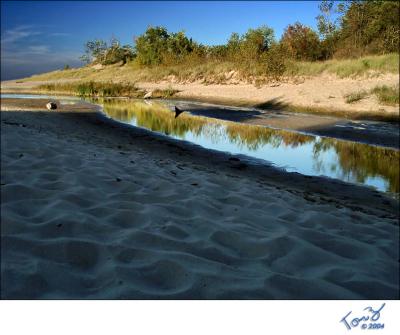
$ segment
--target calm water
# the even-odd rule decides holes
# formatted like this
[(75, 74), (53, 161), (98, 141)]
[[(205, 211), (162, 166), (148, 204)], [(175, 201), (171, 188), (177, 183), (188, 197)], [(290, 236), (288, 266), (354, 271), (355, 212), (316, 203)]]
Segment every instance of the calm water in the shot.
[(264, 127), (217, 120), (209, 118), (195, 116), (185, 113), (175, 119), (174, 114), (167, 106), (159, 102), (148, 102), (129, 100), (108, 99), (100, 102), (103, 106), (104, 113), (111, 118), (131, 125), (148, 129), (174, 138), (188, 141), (199, 145), (203, 147), (235, 154), (240, 154), (255, 158), (260, 159), (291, 172), (297, 172), (307, 175), (321, 175), (342, 180), (347, 182), (367, 185), (386, 192), (399, 193), (399, 150), (353, 142), (302, 134), (295, 132), (273, 129)]
[[(399, 150), (348, 141), (316, 136), (252, 125), (248, 125), (196, 116), (184, 112), (176, 120), (170, 107), (160, 102), (144, 102), (140, 100), (103, 99), (94, 101), (102, 105), (104, 113), (109, 117), (124, 123), (143, 128), (177, 139), (184, 140), (197, 144), (203, 147), (226, 152), (245, 155), (251, 158), (257, 158), (290, 172), (296, 172), (306, 175), (321, 175), (342, 180), (343, 181), (371, 186), (381, 191), (388, 192), (398, 197), (399, 189)], [(2, 95), (2, 97), (32, 97), (25, 95)], [(77, 98), (63, 98), (66, 104)]]

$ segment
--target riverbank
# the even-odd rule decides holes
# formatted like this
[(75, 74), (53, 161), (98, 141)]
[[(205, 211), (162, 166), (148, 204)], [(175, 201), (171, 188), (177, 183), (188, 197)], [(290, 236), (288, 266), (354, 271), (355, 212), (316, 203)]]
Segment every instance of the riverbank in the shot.
[[(162, 99), (157, 100), (173, 109), (176, 106), (185, 111), (193, 115), (202, 116), (223, 120), (237, 122), (243, 124), (257, 125), (270, 128), (281, 129), (303, 133), (358, 142), (391, 148), (399, 149), (399, 138), (398, 125), (395, 123), (386, 123), (378, 121), (363, 121), (351, 120), (329, 116), (324, 116), (312, 114), (294, 113), (276, 110), (264, 110), (259, 108), (237, 107), (221, 105), (176, 99)], [(12, 95), (3, 99), (8, 108), (21, 108), (22, 103), (20, 98), (10, 98)], [(30, 108), (44, 107), (38, 103), (36, 106), (30, 101)], [(136, 101), (144, 101), (141, 98)], [(39, 98), (40, 94), (35, 97)]]
[(221, 298), (262, 299), (398, 299), (398, 201), (370, 189), (319, 177), (309, 177), (239, 160), (227, 154), (215, 152), (111, 121), (87, 106), (69, 106), (55, 113), (40, 109), (41, 103), (34, 99), (21, 102), (20, 111), (15, 111), (17, 101), (9, 109), (2, 100), (1, 124), (2, 260), (2, 298), (141, 298), (148, 299), (187, 298), (210, 299)]
[[(304, 64), (298, 64), (298, 74), (285, 77), (277, 81), (266, 81), (261, 78), (241, 78), (239, 72), (218, 67), (210, 73), (188, 68), (184, 74), (180, 73), (184, 69), (167, 68), (135, 69), (129, 64), (123, 66), (115, 65), (107, 66), (97, 65), (62, 71), (56, 71), (18, 80), (1, 82), (2, 93), (47, 93), (43, 86), (39, 91), (39, 86), (50, 84), (60, 85), (91, 81), (96, 82), (112, 82), (135, 86), (142, 96), (149, 93), (165, 92), (169, 97), (238, 106), (258, 107), (267, 110), (297, 112), (345, 118), (353, 120), (374, 120), (399, 122), (399, 103), (393, 102), (398, 94), (399, 76), (398, 71), (394, 71), (393, 59), (399, 58), (397, 54), (387, 56), (374, 56), (369, 59), (338, 61)], [(393, 91), (391, 99), (384, 99), (381, 91), (382, 87)], [(374, 62), (380, 63), (375, 69), (368, 69), (362, 64)], [(53, 87), (51, 93), (57, 93), (57, 87)], [(70, 91), (65, 94), (73, 94), (77, 92)]]

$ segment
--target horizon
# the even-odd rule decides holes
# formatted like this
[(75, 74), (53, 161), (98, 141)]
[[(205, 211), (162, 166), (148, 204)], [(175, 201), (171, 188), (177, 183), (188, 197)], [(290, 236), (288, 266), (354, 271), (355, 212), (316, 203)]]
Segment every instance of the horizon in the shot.
[[(60, 2), (24, 1), (2, 1), (1, 6), (1, 80), (11, 80), (60, 69), (67, 65), (78, 68), (84, 64), (78, 59), (84, 52), (84, 42), (97, 38), (109, 41), (113, 35), (123, 43), (133, 45), (135, 36), (142, 34), (150, 26), (164, 26), (171, 32), (183, 31), (194, 40), (205, 45), (225, 44), (233, 31), (243, 35), (249, 28), (256, 28), (265, 24), (274, 29), (276, 40), (280, 38), (286, 26), (298, 21), (316, 30), (316, 17), (319, 13), (318, 5), (321, 1), (267, 1), (263, 2), (223, 1), (193, 1), (189, 2), (171, 1), (97, 2), (64, 1)], [(62, 12), (62, 16), (57, 15)]]

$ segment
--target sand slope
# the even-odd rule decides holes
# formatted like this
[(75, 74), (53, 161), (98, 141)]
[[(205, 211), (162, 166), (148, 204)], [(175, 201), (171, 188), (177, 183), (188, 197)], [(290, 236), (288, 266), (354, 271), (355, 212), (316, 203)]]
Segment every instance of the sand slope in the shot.
[(152, 83), (138, 83), (139, 88), (150, 91), (156, 89), (172, 89), (179, 90), (178, 97), (185, 98), (195, 98), (207, 100), (236, 101), (251, 102), (254, 104), (266, 104), (280, 108), (285, 108), (285, 105), (291, 105), (327, 109), (348, 111), (350, 116), (352, 112), (365, 112), (399, 114), (399, 106), (392, 106), (382, 105), (373, 94), (352, 104), (346, 103), (345, 96), (356, 92), (365, 91), (369, 91), (375, 87), (383, 85), (394, 86), (399, 84), (399, 74), (383, 74), (379, 76), (371, 78), (339, 78), (335, 76), (327, 74), (323, 74), (315, 77), (306, 78), (300, 82), (285, 82), (262, 86), (258, 88), (251, 84), (223, 85), (214, 84), (206, 85), (202, 83), (172, 83), (168, 82)]
[[(308, 199), (270, 180), (250, 175), (234, 162), (218, 167), (196, 158), (196, 153), (177, 150), (173, 141), (161, 141), (143, 131), (123, 131), (114, 125), (106, 125), (103, 119), (74, 113), (6, 112), (1, 112), (1, 270), (2, 298), (29, 298), (205, 299), (246, 298), (259, 299), (397, 299), (399, 294), (399, 242), (398, 217), (394, 211), (369, 212), (365, 210), (345, 207), (339, 200), (322, 201), (318, 194), (311, 194)], [(390, 200), (377, 196), (376, 208)]]

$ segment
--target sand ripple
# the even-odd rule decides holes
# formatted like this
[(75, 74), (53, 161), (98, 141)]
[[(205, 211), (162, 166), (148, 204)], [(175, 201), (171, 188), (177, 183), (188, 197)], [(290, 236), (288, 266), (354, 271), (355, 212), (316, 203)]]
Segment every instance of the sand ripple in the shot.
[(311, 202), (291, 193), (258, 183), (252, 179), (231, 177), (222, 172), (213, 173), (188, 166), (177, 168), (177, 162), (170, 160), (160, 163), (155, 155), (139, 154), (140, 149), (134, 148), (123, 155), (110, 147), (59, 138), (53, 134), (34, 131), (28, 127), (15, 129), (2, 123), (1, 193), (2, 197), (2, 298), (33, 298), (210, 299), (250, 298), (255, 299), (359, 299), (398, 299), (398, 227), (395, 220), (379, 218), (345, 208), (338, 209), (334, 205)]

